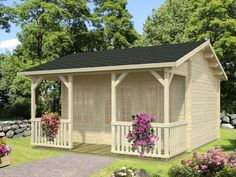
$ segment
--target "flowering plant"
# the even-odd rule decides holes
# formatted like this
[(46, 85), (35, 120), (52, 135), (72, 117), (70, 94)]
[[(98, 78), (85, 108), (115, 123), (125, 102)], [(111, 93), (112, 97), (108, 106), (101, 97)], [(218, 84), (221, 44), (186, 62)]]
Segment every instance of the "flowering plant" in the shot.
[(50, 113), (46, 112), (42, 114), (41, 121), (41, 125), (43, 132), (43, 136), (46, 136), (49, 141), (53, 141), (57, 134), (60, 126), (60, 122), (58, 114), (54, 113)]
[[(182, 161), (180, 166), (175, 167), (171, 169), (169, 173), (174, 175), (168, 175), (171, 176), (176, 176), (177, 172), (178, 171), (179, 176), (185, 176), (183, 175), (187, 172), (191, 172), (191, 174), (196, 174), (194, 175), (199, 177), (208, 176), (217, 176), (218, 173), (225, 169), (225, 167), (229, 168), (233, 168), (236, 167), (236, 151), (229, 153), (222, 152), (222, 151), (218, 146), (217, 148), (213, 148), (209, 149), (206, 153), (202, 154), (198, 153), (200, 152), (195, 152), (192, 158), (189, 158)], [(180, 171), (185, 173), (180, 175)]]
[(146, 171), (147, 170), (141, 169), (136, 169), (128, 167), (124, 167), (126, 166), (119, 168), (119, 169), (114, 171), (111, 176), (112, 177), (159, 177), (159, 175), (148, 174)]
[(128, 142), (129, 142), (133, 143), (131, 145), (133, 151), (138, 150), (140, 146), (141, 147), (140, 151), (140, 155), (143, 156), (145, 152), (148, 152), (154, 148), (155, 142), (155, 140), (158, 138), (154, 135), (154, 131), (150, 123), (154, 120), (154, 117), (152, 116), (147, 115), (147, 114), (142, 112), (135, 116), (132, 116), (133, 121), (132, 128), (132, 129), (127, 136)]
[[(0, 139), (0, 158), (1, 158), (7, 155), (11, 152), (11, 148), (10, 147), (6, 145), (5, 141), (1, 138)], [(0, 159), (0, 163), (1, 165), (1, 161)]]

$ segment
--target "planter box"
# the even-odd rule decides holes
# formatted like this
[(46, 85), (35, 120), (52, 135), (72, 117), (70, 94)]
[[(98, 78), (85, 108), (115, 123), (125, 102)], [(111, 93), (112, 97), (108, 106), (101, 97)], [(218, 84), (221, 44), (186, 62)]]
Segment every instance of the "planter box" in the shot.
[(8, 155), (6, 156), (5, 156), (1, 158), (0, 159), (1, 159), (0, 162), (0, 168), (7, 166), (11, 164), (11, 157), (12, 156)]

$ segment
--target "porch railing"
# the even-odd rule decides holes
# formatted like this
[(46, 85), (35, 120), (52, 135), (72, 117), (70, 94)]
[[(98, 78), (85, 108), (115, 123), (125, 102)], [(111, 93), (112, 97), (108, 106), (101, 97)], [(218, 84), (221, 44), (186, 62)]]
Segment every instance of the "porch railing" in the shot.
[(31, 144), (37, 146), (55, 147), (58, 148), (66, 148), (71, 149), (72, 147), (72, 143), (71, 138), (72, 134), (69, 132), (72, 132), (72, 123), (65, 119), (62, 119), (60, 120), (61, 124), (57, 135), (53, 142), (48, 140), (47, 140), (46, 136), (43, 136), (43, 134), (41, 126), (41, 118), (37, 118), (32, 120), (31, 121), (31, 129), (32, 133), (31, 140)]
[[(155, 144), (155, 146), (153, 150), (148, 153), (145, 153), (144, 156), (151, 157), (165, 158), (169, 158), (186, 151), (186, 136), (187, 122), (185, 121), (177, 121), (179, 122), (168, 123), (170, 124), (156, 123), (152, 123), (152, 127), (154, 128), (155, 135), (159, 138)], [(128, 142), (126, 137), (128, 133), (132, 128), (132, 122), (113, 122), (112, 125), (112, 153), (122, 154), (133, 155), (139, 155), (139, 152), (133, 152), (131, 149), (131, 144)]]

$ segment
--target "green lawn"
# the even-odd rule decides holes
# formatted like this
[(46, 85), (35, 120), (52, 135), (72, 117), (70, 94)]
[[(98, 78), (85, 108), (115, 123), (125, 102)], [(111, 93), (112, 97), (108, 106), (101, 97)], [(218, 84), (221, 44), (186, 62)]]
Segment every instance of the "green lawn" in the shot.
[[(179, 163), (184, 158), (189, 157), (193, 154), (192, 153), (186, 154), (177, 157), (168, 161), (162, 160), (150, 160), (138, 158), (120, 158), (105, 168), (92, 175), (92, 177), (109, 177), (114, 170), (122, 166), (126, 166), (136, 168), (143, 168), (147, 170), (148, 172), (153, 173), (159, 174), (162, 177), (168, 176), (167, 175), (168, 169), (173, 165)], [(221, 129), (221, 138), (218, 140), (198, 149), (202, 153), (207, 151), (210, 147), (217, 146), (221, 146), (222, 150), (228, 152), (233, 150), (236, 149), (236, 130), (225, 129)]]
[[(149, 173), (157, 173), (163, 177), (167, 176), (167, 172), (169, 168), (173, 165), (178, 163), (184, 158), (191, 156), (193, 154), (185, 154), (177, 157), (168, 161), (162, 160), (149, 159), (145, 159), (138, 157), (118, 157), (117, 160), (105, 168), (92, 175), (92, 177), (109, 177), (114, 169), (116, 169), (122, 166), (127, 166), (137, 168), (142, 168), (146, 169)], [(24, 163), (49, 157), (54, 156), (61, 155), (65, 152), (61, 151), (58, 151), (54, 149), (44, 148), (37, 148), (31, 147), (30, 142), (30, 138), (17, 138), (13, 139), (7, 139), (7, 144), (13, 148), (12, 155), (12, 159), (13, 165)], [(231, 151), (236, 148), (236, 130), (222, 129), (221, 132), (221, 138), (218, 140), (198, 149), (201, 153), (207, 151), (210, 147), (218, 145), (222, 147), (223, 151)]]
[(45, 158), (53, 156), (55, 156), (63, 154), (63, 152), (49, 149), (39, 148), (35, 148), (30, 145), (30, 138), (16, 138), (12, 139), (7, 139), (7, 144), (13, 149), (11, 154), (12, 158), (12, 165), (15, 165), (24, 163), (28, 162)]

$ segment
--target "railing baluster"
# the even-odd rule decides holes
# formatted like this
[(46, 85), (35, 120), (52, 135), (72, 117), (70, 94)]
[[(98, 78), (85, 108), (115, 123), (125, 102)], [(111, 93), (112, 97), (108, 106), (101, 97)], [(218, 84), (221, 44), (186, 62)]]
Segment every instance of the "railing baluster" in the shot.
[(158, 135), (157, 133), (159, 140), (158, 138), (157, 144), (158, 142), (157, 146), (158, 144), (158, 154), (159, 156), (162, 155), (162, 139), (161, 128), (157, 128), (158, 130)]

